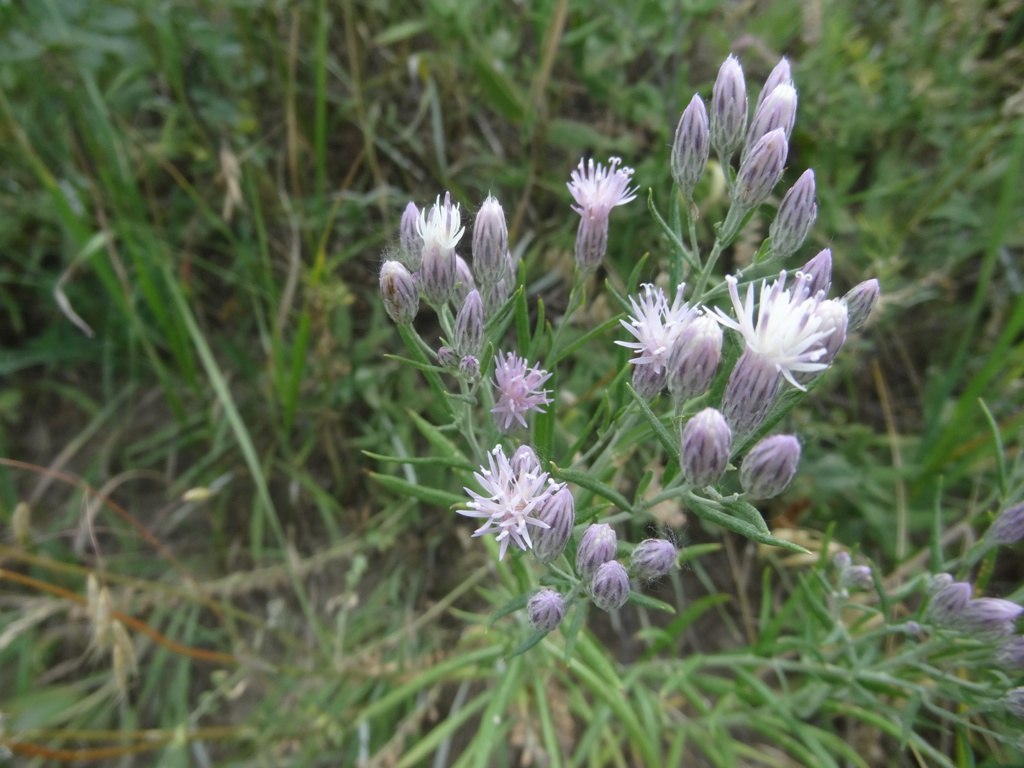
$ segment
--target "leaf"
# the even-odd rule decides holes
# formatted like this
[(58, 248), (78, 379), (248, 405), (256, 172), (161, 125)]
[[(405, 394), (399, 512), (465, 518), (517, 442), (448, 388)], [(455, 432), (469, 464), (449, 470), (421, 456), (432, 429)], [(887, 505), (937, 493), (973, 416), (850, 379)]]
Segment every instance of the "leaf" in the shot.
[(626, 387), (640, 408), (641, 412), (651, 427), (657, 438), (675, 464), (679, 462), (680, 452), (678, 441), (674, 439), (657, 415), (651, 409), (649, 405), (643, 397), (639, 395), (631, 385), (627, 383)]
[(436, 457), (417, 457), (386, 455), (364, 450), (363, 455), (381, 462), (391, 462), (406, 465), (417, 465), (447, 467), (460, 469), (473, 472), (476, 468), (467, 461), (463, 461), (456, 458)]
[(547, 636), (548, 632), (536, 630), (524, 641), (506, 657), (510, 659), (519, 656), (528, 651), (539, 643)]
[(382, 486), (399, 494), (403, 494), (440, 507), (449, 508), (464, 501), (464, 497), (442, 490), (423, 487), (398, 477), (372, 472), (368, 472), (369, 477)]
[(423, 436), (433, 448), (441, 453), (446, 458), (457, 461), (472, 468), (472, 464), (462, 451), (437, 427), (426, 420), (413, 410), (407, 408), (406, 413)]
[(677, 613), (675, 607), (665, 602), (641, 593), (631, 591), (629, 595), (629, 602), (648, 608), (671, 614)]
[(601, 481), (595, 478), (587, 472), (560, 468), (553, 462), (549, 462), (552, 476), (557, 479), (573, 483), (609, 501), (622, 510), (634, 513), (633, 507), (625, 496)]
[(700, 518), (759, 543), (778, 547), (785, 550), (802, 554), (811, 554), (808, 550), (792, 542), (780, 539), (740, 518), (735, 517), (709, 505), (705, 499), (691, 495), (688, 499), (692, 511)]

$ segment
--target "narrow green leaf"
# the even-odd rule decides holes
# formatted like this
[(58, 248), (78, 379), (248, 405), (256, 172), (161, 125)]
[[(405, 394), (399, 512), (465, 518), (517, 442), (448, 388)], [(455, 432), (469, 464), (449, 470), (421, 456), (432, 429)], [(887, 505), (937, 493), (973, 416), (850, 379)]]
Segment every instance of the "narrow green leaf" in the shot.
[(629, 597), (629, 602), (651, 609), (675, 615), (676, 611), (673, 606), (665, 602), (635, 591), (631, 591)]
[(364, 450), (363, 455), (381, 462), (391, 462), (406, 465), (414, 465), (433, 466), (454, 468), (472, 472), (477, 468), (468, 462), (457, 458), (439, 457), (417, 457), (386, 455)]
[(382, 486), (397, 493), (418, 499), (426, 503), (441, 507), (449, 508), (466, 500), (462, 496), (438, 489), (427, 488), (411, 483), (405, 479), (373, 472), (368, 472), (369, 477)]
[(556, 479), (573, 483), (609, 501), (620, 509), (633, 513), (634, 509), (626, 497), (611, 487), (595, 478), (587, 472), (558, 467), (554, 462), (549, 462), (552, 476)]
[(406, 413), (418, 430), (433, 448), (442, 454), (445, 458), (457, 461), (464, 465), (473, 466), (466, 455), (438, 428), (411, 409), (407, 409)]
[(656, 437), (674, 463), (678, 464), (680, 456), (680, 449), (678, 441), (671, 434), (643, 397), (638, 394), (631, 384), (626, 384), (627, 390), (634, 399), (648, 423), (654, 432)]

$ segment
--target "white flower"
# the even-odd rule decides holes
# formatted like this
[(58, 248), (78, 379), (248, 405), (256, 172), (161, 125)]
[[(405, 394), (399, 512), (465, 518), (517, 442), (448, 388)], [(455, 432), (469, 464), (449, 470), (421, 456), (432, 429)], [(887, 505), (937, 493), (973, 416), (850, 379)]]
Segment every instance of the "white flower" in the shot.
[(474, 532), (473, 537), (493, 533), (500, 544), (499, 560), (504, 557), (510, 542), (525, 550), (533, 547), (528, 526), (545, 529), (550, 525), (534, 516), (543, 512), (544, 504), (552, 494), (561, 489), (562, 484), (551, 482), (547, 473), (535, 468), (521, 464), (518, 472), (514, 471), (502, 447), (498, 444), (488, 455), (488, 466), (473, 474), (484, 493), (465, 488), (472, 500), (466, 503), (466, 508), (457, 510), (458, 514), (470, 517), (485, 518), (486, 522)]
[(649, 365), (654, 372), (659, 374), (666, 369), (671, 354), (683, 330), (699, 313), (683, 300), (684, 284), (678, 286), (674, 301), (670, 305), (662, 288), (645, 283), (642, 287), (643, 293), (638, 299), (631, 296), (630, 301), (633, 313), (629, 320), (619, 320), (621, 324), (637, 341), (615, 341), (616, 344), (634, 350), (634, 355), (629, 362), (635, 365)]
[(581, 159), (578, 166), (571, 174), (571, 181), (566, 184), (577, 205), (572, 208), (582, 217), (595, 220), (607, 219), (612, 208), (628, 203), (635, 199), (637, 187), (630, 189), (629, 186), (634, 170), (628, 167), (617, 168), (621, 162), (621, 158), (611, 157), (607, 167), (590, 159), (586, 163)]
[(754, 285), (748, 285), (745, 300), (740, 300), (735, 276), (727, 276), (728, 289), (736, 316), (735, 321), (720, 309), (716, 309), (719, 323), (742, 334), (747, 351), (773, 366), (786, 380), (799, 389), (805, 389), (794, 377), (795, 372), (817, 372), (826, 368), (828, 364), (818, 361), (827, 353), (821, 341), (832, 333), (833, 326), (823, 327), (824, 316), (818, 312), (824, 294), (809, 295), (810, 277), (799, 273), (791, 288), (786, 288), (786, 271), (781, 271), (777, 281), (769, 285), (766, 279), (762, 283), (755, 322)]
[(443, 204), (439, 195), (434, 205), (428, 210), (421, 212), (416, 224), (416, 231), (423, 240), (426, 247), (434, 243), (444, 250), (453, 250), (464, 233), (465, 228), (461, 226), (461, 214), (458, 204), (452, 205), (450, 198), (450, 194), (446, 192)]

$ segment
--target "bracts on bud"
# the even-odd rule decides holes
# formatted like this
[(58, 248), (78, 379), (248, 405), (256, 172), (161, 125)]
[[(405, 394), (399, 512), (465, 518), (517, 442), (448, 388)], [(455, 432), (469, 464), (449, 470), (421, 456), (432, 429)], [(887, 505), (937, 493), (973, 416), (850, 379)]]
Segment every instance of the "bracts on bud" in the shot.
[(564, 617), (565, 609), (565, 601), (559, 593), (549, 588), (545, 588), (532, 595), (527, 604), (527, 614), (531, 626), (538, 631), (549, 632), (558, 627)]
[(766, 200), (782, 176), (788, 152), (788, 145), (784, 131), (780, 128), (772, 131), (761, 137), (749, 152), (741, 164), (737, 176), (735, 191), (735, 201), (743, 208), (748, 210), (761, 204)]
[(489, 287), (496, 285), (506, 274), (508, 267), (507, 259), (508, 247), (508, 232), (505, 216), (501, 205), (494, 197), (489, 195), (477, 215), (474, 223), (472, 244), (473, 266), (481, 285)]
[(685, 479), (691, 486), (702, 487), (715, 483), (720, 479), (727, 467), (732, 443), (732, 433), (722, 414), (713, 408), (706, 408), (693, 416), (687, 423), (682, 431), (680, 457), (681, 470)]
[(383, 263), (379, 278), (382, 301), (388, 314), (397, 325), (406, 325), (412, 323), (418, 311), (419, 305), (419, 297), (414, 279), (406, 267), (398, 261), (390, 260)]
[(776, 365), (747, 349), (741, 356), (731, 372), (722, 401), (721, 410), (733, 433), (734, 439), (742, 439), (753, 433), (765, 418), (780, 388), (782, 377)]
[(873, 308), (879, 299), (880, 293), (879, 283), (877, 279), (870, 279), (857, 285), (846, 294), (843, 299), (847, 306), (848, 314), (848, 331), (852, 332), (860, 329), (867, 321)]
[(617, 537), (613, 528), (607, 524), (593, 524), (586, 529), (577, 550), (576, 561), (576, 569), (579, 576), (585, 579), (594, 574), (601, 565), (614, 559), (617, 549)]
[(590, 588), (590, 595), (595, 605), (602, 610), (607, 611), (615, 610), (623, 606), (628, 600), (630, 589), (628, 573), (622, 564), (613, 560), (601, 564), (594, 573)]
[(703, 101), (695, 94), (682, 114), (678, 124), (672, 149), (670, 163), (672, 176), (686, 200), (692, 200), (694, 190), (707, 164), (710, 145), (708, 117)]
[(533, 535), (533, 552), (539, 561), (546, 564), (551, 562), (561, 554), (570, 538), (575, 524), (575, 511), (572, 493), (567, 486), (563, 485), (560, 489), (547, 498), (536, 515), (537, 519), (547, 524), (549, 528), (539, 528)]
[(417, 225), (420, 218), (420, 212), (415, 203), (409, 201), (400, 220), (399, 245), (399, 259), (407, 268), (411, 272), (415, 272), (420, 269), (422, 258), (422, 248), (423, 242), (417, 229)]
[(714, 316), (705, 313), (696, 317), (684, 327), (674, 345), (668, 361), (668, 387), (677, 403), (682, 403), (707, 391), (713, 379), (720, 361), (723, 339), (723, 333), (720, 325)]
[(830, 249), (826, 248), (822, 250), (806, 263), (798, 272), (809, 277), (808, 294), (813, 296), (819, 292), (827, 294), (831, 286), (832, 264), (832, 255)]
[(801, 451), (799, 442), (794, 435), (773, 435), (760, 440), (745, 456), (740, 468), (740, 483), (745, 493), (752, 499), (767, 499), (778, 495), (786, 489), (795, 475), (799, 461)]
[(786, 193), (780, 205), (778, 212), (769, 229), (772, 252), (776, 258), (784, 259), (796, 252), (803, 243), (814, 224), (817, 213), (815, 198), (815, 184), (813, 171), (808, 169)]
[(474, 289), (469, 292), (456, 317), (452, 345), (456, 354), (462, 357), (471, 355), (478, 357), (482, 351), (484, 338), (484, 311), (482, 299), (478, 290)]
[(730, 55), (720, 68), (713, 88), (710, 117), (710, 143), (722, 157), (728, 160), (741, 144), (745, 133), (748, 113), (746, 88), (742, 69), (736, 57)]
[(635, 577), (644, 581), (650, 581), (663, 577), (672, 571), (677, 565), (678, 551), (673, 543), (664, 539), (646, 539), (634, 548), (630, 561), (630, 571)]

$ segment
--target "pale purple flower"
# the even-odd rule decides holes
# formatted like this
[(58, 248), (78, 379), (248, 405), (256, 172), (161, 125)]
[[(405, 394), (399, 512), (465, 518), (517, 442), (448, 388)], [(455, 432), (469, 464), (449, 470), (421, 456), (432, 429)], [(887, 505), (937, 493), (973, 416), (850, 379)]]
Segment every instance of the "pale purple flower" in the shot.
[(822, 295), (809, 296), (809, 278), (797, 276), (792, 287), (786, 288), (786, 272), (782, 271), (774, 283), (763, 280), (755, 319), (754, 285), (748, 285), (745, 299), (741, 301), (737, 287), (737, 279), (733, 276), (725, 277), (736, 316), (735, 321), (720, 309), (716, 309), (720, 323), (742, 335), (747, 351), (775, 368), (786, 380), (799, 389), (805, 389), (793, 375), (798, 372), (816, 372), (825, 369), (828, 365), (820, 361), (827, 353), (821, 341), (832, 333), (833, 327), (823, 327), (825, 319), (818, 311)]
[(636, 196), (636, 188), (628, 188), (634, 170), (627, 167), (617, 168), (622, 160), (613, 157), (609, 161), (607, 168), (591, 159), (585, 164), (582, 159), (567, 185), (576, 203), (572, 209), (581, 216), (575, 243), (575, 256), (578, 267), (584, 271), (595, 270), (603, 258), (607, 248), (608, 219), (612, 208), (632, 201)]
[(620, 324), (634, 337), (636, 341), (615, 341), (616, 344), (633, 350), (633, 356), (630, 361), (633, 365), (650, 367), (657, 375), (666, 370), (674, 347), (681, 333), (697, 315), (697, 310), (683, 300), (684, 284), (678, 286), (674, 301), (670, 305), (663, 290), (651, 284), (643, 284), (640, 298), (630, 297), (632, 314), (628, 320), (620, 320)]
[(547, 390), (542, 387), (552, 374), (538, 367), (529, 367), (526, 360), (511, 352), (499, 353), (495, 356), (495, 382), (498, 397), (496, 404), (491, 410), (498, 428), (504, 432), (509, 431), (514, 423), (518, 423), (522, 428), (527, 426), (525, 415), (531, 411), (545, 412), (543, 406), (552, 402)]
[(533, 547), (528, 525), (543, 529), (550, 526), (536, 517), (553, 492), (559, 491), (562, 485), (552, 483), (546, 472), (523, 467), (517, 472), (513, 468), (501, 445), (497, 445), (488, 455), (488, 466), (473, 474), (484, 493), (478, 493), (469, 488), (464, 488), (471, 498), (464, 509), (456, 510), (458, 514), (470, 517), (487, 519), (485, 523), (474, 532), (473, 537), (494, 533), (500, 545), (499, 560), (504, 557), (510, 542), (524, 551)]
[(583, 158), (571, 175), (571, 181), (566, 184), (576, 203), (573, 210), (581, 216), (597, 219), (606, 219), (613, 208), (630, 202), (636, 198), (637, 187), (629, 188), (634, 170), (626, 166), (619, 168), (621, 158), (611, 157), (607, 167), (590, 159), (585, 164)]

